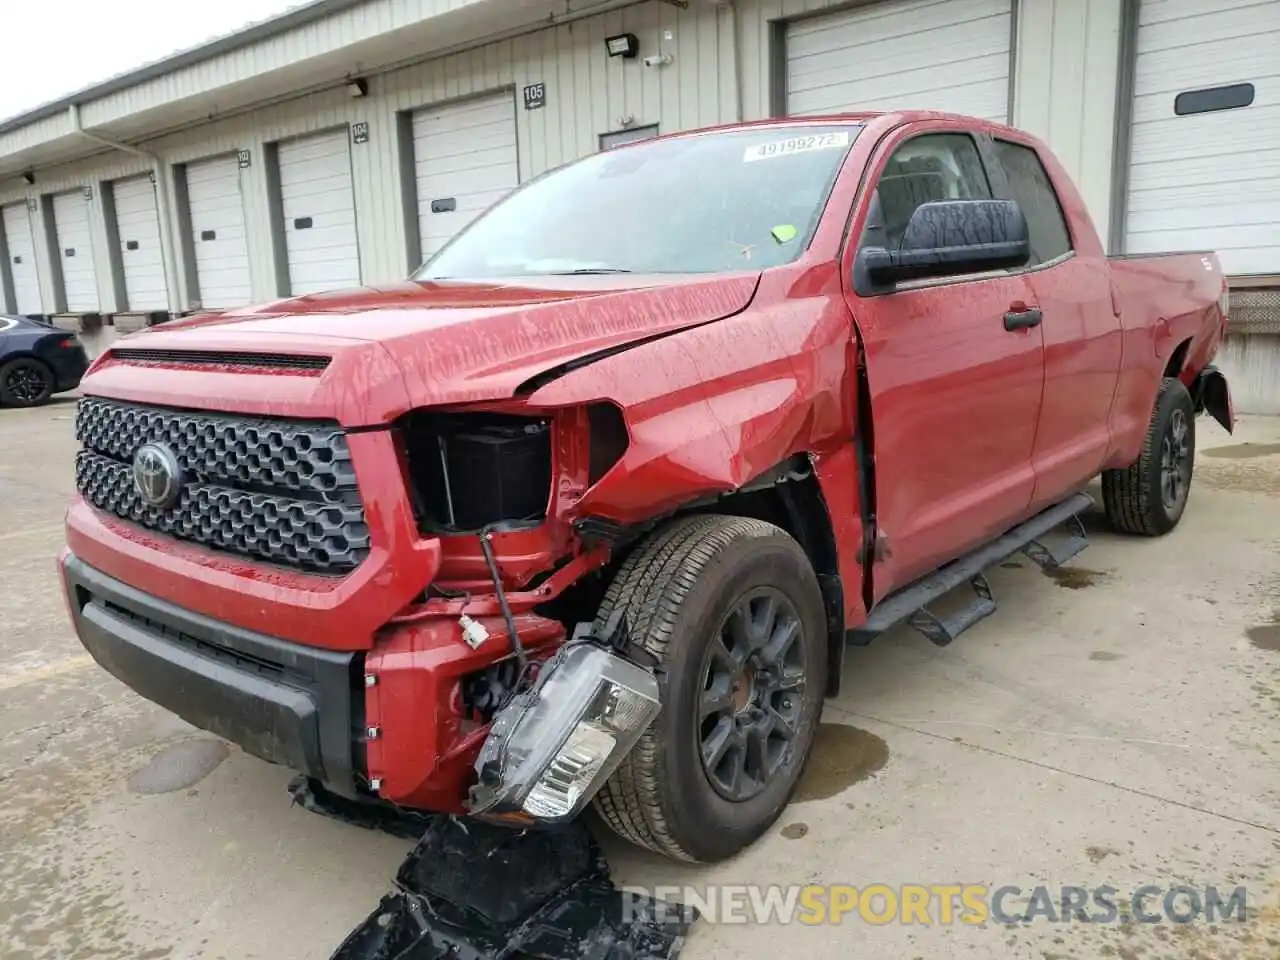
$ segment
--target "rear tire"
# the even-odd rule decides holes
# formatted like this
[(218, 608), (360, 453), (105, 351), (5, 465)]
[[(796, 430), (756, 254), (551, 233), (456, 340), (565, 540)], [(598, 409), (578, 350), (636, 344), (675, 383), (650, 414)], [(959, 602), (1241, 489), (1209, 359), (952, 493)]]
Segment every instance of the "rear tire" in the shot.
[(1195, 433), (1194, 407), (1189, 392), (1179, 379), (1165, 378), (1162, 383), (1139, 459), (1127, 469), (1103, 471), (1102, 488), (1106, 516), (1112, 528), (1119, 532), (1148, 536), (1164, 535), (1176, 527), (1185, 509), (1194, 469)]
[(0, 406), (23, 407), (31, 407), (46, 403), (52, 394), (54, 385), (54, 378), (51, 370), (42, 361), (29, 357), (23, 357), (9, 362), (0, 367)]
[(676, 519), (638, 546), (619, 569), (597, 614), (597, 627), (604, 627), (614, 610), (623, 609), (630, 639), (658, 658), (664, 679), (662, 711), (593, 801), (604, 822), (625, 840), (678, 860), (710, 863), (732, 857), (760, 837), (778, 818), (794, 792), (814, 741), (826, 686), (827, 630), (822, 598), (814, 571), (800, 546), (782, 529), (757, 519), (707, 515)]

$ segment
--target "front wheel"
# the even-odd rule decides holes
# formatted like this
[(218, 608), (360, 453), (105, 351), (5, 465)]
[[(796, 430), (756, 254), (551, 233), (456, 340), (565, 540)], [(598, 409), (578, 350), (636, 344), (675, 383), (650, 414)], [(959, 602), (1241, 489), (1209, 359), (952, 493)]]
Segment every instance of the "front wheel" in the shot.
[(711, 515), (677, 519), (638, 546), (620, 568), (598, 613), (597, 626), (603, 626), (615, 610), (623, 609), (630, 639), (656, 657), (665, 676), (662, 711), (594, 800), (604, 821), (624, 839), (681, 861), (712, 862), (729, 858), (759, 838), (781, 814), (796, 787), (814, 741), (826, 684), (826, 620), (817, 578), (803, 550), (785, 531), (757, 519)]
[(1194, 468), (1195, 432), (1194, 406), (1186, 387), (1177, 378), (1164, 378), (1139, 459), (1127, 469), (1104, 471), (1102, 478), (1102, 489), (1106, 514), (1110, 525), (1119, 532), (1150, 536), (1163, 535), (1176, 527), (1185, 509)]

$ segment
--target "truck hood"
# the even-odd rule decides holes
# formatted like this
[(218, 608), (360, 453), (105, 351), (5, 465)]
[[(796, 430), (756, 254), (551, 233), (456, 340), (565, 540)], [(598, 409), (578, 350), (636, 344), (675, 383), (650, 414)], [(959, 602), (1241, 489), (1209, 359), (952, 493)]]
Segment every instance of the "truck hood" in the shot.
[[(760, 278), (756, 271), (709, 277), (620, 275), (539, 278), (508, 283), (416, 282), (293, 298), (246, 309), (196, 316), (167, 323), (118, 340), (85, 380), (85, 392), (160, 403), (186, 396), (184, 405), (281, 415), (323, 415), (351, 425), (385, 422), (410, 408), (508, 398), (530, 379), (644, 341), (736, 314), (749, 306)], [(277, 369), (237, 367), (236, 355), (269, 354), (286, 359)], [(290, 369), (289, 356), (331, 357), (322, 373)], [(138, 364), (146, 365), (152, 375), (139, 376)]]

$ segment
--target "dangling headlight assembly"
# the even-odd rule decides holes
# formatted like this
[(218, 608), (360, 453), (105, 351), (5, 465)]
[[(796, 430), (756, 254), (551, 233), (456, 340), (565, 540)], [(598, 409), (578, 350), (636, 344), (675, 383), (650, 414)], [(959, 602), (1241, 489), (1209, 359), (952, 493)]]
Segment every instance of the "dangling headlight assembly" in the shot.
[(592, 642), (574, 642), (565, 646), (544, 665), (534, 686), (498, 712), (475, 765), (479, 779), (471, 792), (469, 809), (474, 816), (511, 822), (565, 822), (577, 816), (626, 756), (660, 710), (659, 686), (653, 673)]

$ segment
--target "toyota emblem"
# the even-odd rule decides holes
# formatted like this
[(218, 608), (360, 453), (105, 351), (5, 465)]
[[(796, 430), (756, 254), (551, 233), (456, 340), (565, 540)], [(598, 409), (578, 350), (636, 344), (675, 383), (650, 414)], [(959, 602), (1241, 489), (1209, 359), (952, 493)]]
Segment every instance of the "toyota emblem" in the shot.
[(175, 453), (166, 445), (155, 443), (147, 443), (138, 448), (133, 461), (133, 472), (134, 482), (140, 496), (148, 506), (161, 510), (169, 508), (178, 500), (181, 490), (181, 467)]

